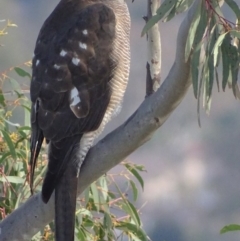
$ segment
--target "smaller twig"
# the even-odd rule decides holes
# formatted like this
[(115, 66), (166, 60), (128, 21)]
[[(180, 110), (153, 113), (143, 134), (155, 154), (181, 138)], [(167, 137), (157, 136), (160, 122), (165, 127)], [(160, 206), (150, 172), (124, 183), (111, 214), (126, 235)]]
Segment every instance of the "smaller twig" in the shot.
[[(146, 80), (146, 97), (147, 97), (156, 91), (160, 86), (161, 61), (161, 44), (160, 33), (158, 28), (158, 24), (156, 24), (147, 32), (148, 50), (148, 59), (146, 69), (147, 67)], [(156, 15), (156, 12), (160, 5), (160, 0), (148, 0), (148, 5), (147, 16), (143, 18), (145, 21), (149, 20), (152, 16)]]

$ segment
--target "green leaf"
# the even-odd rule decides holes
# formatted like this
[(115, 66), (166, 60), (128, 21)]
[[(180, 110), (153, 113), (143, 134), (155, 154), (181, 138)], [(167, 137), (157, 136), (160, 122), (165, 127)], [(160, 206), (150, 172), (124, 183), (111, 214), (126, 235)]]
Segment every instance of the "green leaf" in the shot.
[(200, 54), (200, 48), (199, 48), (193, 52), (191, 63), (191, 72), (193, 87), (194, 94), (195, 98), (199, 99), (198, 92), (198, 82), (199, 70)]
[(234, 45), (230, 45), (229, 51), (230, 57), (231, 74), (232, 76), (232, 90), (235, 97), (236, 97), (236, 88), (238, 77), (239, 65), (239, 61), (237, 49)]
[(172, 0), (165, 0), (160, 6), (157, 11), (157, 14), (163, 17), (176, 3), (178, 1), (174, 0), (176, 1)]
[(142, 38), (149, 30), (150, 29), (161, 19), (161, 16), (157, 15), (154, 15), (146, 24), (143, 29), (141, 35)]
[(141, 225), (141, 221), (140, 220), (139, 215), (134, 205), (128, 200), (126, 200), (127, 204), (128, 204), (128, 208), (130, 207), (129, 211), (131, 212), (129, 213), (132, 218), (136, 224), (136, 225), (140, 226)]
[(216, 40), (212, 53), (213, 51), (214, 59), (214, 66), (218, 65), (217, 64), (218, 55), (219, 49), (220, 48), (225, 37), (227, 33), (223, 33), (225, 34), (222, 34), (218, 37), (217, 42)]
[(223, 91), (225, 91), (226, 85), (228, 81), (230, 70), (230, 63), (228, 55), (228, 47), (229, 43), (226, 38), (225, 40), (224, 38), (222, 45), (221, 44), (222, 61), (222, 87)]
[(190, 54), (192, 50), (195, 37), (198, 25), (199, 25), (200, 18), (201, 14), (200, 15), (201, 7), (201, 6), (200, 3), (195, 14), (194, 18), (192, 22), (189, 30), (187, 39), (186, 43), (185, 52), (185, 62), (187, 62), (189, 58)]
[(240, 31), (235, 30), (231, 30), (233, 31), (230, 31), (231, 35), (232, 35), (237, 38), (240, 39)]
[(224, 226), (220, 231), (221, 234), (223, 234), (227, 232), (234, 231), (240, 231), (240, 225), (236, 224), (229, 224), (231, 225)]
[(20, 177), (14, 176), (2, 176), (1, 178), (0, 176), (0, 181), (3, 182), (8, 182), (18, 184), (26, 182), (24, 181), (26, 180)]
[(145, 166), (144, 165), (140, 165), (134, 164), (134, 168), (140, 171), (142, 171), (146, 172)]
[(106, 177), (105, 175), (99, 178), (99, 183), (101, 188), (101, 192), (105, 202), (106, 201), (108, 200), (108, 187)]
[(76, 214), (79, 214), (87, 216), (91, 218), (92, 218), (92, 213), (88, 210), (85, 208), (81, 208), (77, 210)]
[(28, 126), (25, 126), (17, 128), (18, 131), (30, 131), (32, 129)]
[(118, 222), (115, 226), (116, 229), (122, 230), (126, 232), (130, 232), (137, 236), (141, 241), (148, 241), (149, 239), (145, 232), (142, 229), (135, 225), (131, 223), (125, 222)]
[(89, 186), (84, 190), (85, 202), (86, 203), (90, 202), (89, 201), (89, 200), (90, 186)]
[(231, 9), (232, 9), (236, 16), (238, 20), (238, 24), (240, 20), (240, 10), (238, 6), (234, 0), (225, 0), (225, 3), (228, 4)]
[(134, 169), (131, 165), (127, 164), (125, 164), (125, 166), (128, 170), (129, 171), (134, 175), (139, 182), (142, 188), (143, 190), (144, 188), (144, 182), (142, 178), (139, 173), (138, 173), (136, 169)]
[(207, 69), (208, 67), (208, 79), (205, 80), (208, 82), (207, 97), (209, 100), (212, 94), (213, 85), (214, 79), (214, 58), (212, 54), (214, 46), (217, 33), (216, 31), (217, 31), (215, 23), (215, 18), (212, 18), (210, 24), (210, 28), (211, 30), (209, 39), (207, 47), (207, 51), (206, 55), (208, 56)]
[(87, 239), (86, 240), (87, 237), (83, 229), (81, 228), (77, 229), (78, 231), (77, 230), (77, 235), (78, 239), (82, 241), (86, 241)]
[(17, 74), (22, 77), (29, 77), (31, 80), (31, 75), (27, 72), (21, 68), (17, 67), (14, 68), (14, 69)]
[(12, 88), (14, 91), (18, 96), (22, 94), (22, 92), (21, 88), (19, 84), (15, 79), (11, 78), (9, 78), (9, 80), (11, 84)]
[(15, 159), (17, 158), (17, 156), (15, 150), (14, 144), (11, 139), (7, 132), (3, 130), (1, 130), (3, 137), (7, 144), (12, 157)]
[(0, 164), (2, 164), (2, 163), (7, 157), (11, 156), (11, 153), (9, 152), (7, 152), (3, 154), (0, 160)]
[(167, 16), (164, 20), (164, 22), (170, 21), (172, 18), (178, 14), (183, 12), (189, 9), (189, 8), (193, 2), (193, 0), (177, 0), (175, 4)]
[(132, 220), (136, 225), (140, 226), (140, 220), (137, 212), (135, 208), (128, 200), (124, 199), (124, 203), (122, 205), (122, 209), (130, 216)]
[(98, 190), (95, 182), (90, 185), (92, 186), (90, 186), (93, 199), (95, 205), (98, 211), (100, 210), (100, 199)]
[(5, 99), (3, 93), (1, 89), (0, 90), (0, 105), (3, 105), (1, 106), (6, 107)]
[(136, 201), (138, 197), (138, 190), (135, 183), (131, 180), (129, 181), (133, 192), (133, 197), (134, 201)]
[(163, 21), (163, 22), (167, 22), (171, 20), (173, 17), (174, 19), (174, 15), (175, 17), (177, 13), (176, 10), (177, 7), (180, 3), (180, 1), (177, 1), (177, 2), (171, 10), (167, 16)]
[(113, 225), (111, 217), (109, 213), (105, 212), (104, 214), (104, 218), (103, 222), (104, 226), (105, 229), (110, 231), (112, 229)]
[(149, 29), (153, 27), (157, 22), (161, 20), (170, 9), (175, 5), (176, 1), (172, 0), (165, 0), (160, 6), (157, 11), (157, 14), (155, 15), (147, 22), (142, 31), (141, 36), (144, 36)]
[(189, 9), (193, 2), (193, 0), (183, 0), (185, 1), (180, 1), (182, 2), (178, 5), (180, 6), (176, 8), (177, 15), (179, 13), (181, 13)]

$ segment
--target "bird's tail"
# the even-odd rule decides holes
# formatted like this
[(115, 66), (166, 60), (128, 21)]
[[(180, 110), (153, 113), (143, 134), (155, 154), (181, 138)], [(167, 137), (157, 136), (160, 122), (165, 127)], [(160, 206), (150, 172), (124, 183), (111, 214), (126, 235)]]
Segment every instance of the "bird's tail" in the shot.
[(70, 165), (65, 172), (60, 182), (56, 187), (55, 192), (55, 241), (74, 241), (75, 219), (76, 200), (77, 196), (77, 185), (76, 168), (74, 165)]
[(49, 151), (49, 158), (48, 169), (43, 183), (42, 192), (42, 198), (45, 203), (47, 203), (55, 188), (55, 231), (56, 241), (74, 241), (75, 215), (76, 202), (77, 186), (77, 170), (76, 166), (77, 154), (81, 137), (79, 134), (75, 136), (66, 138), (58, 142), (50, 142)]

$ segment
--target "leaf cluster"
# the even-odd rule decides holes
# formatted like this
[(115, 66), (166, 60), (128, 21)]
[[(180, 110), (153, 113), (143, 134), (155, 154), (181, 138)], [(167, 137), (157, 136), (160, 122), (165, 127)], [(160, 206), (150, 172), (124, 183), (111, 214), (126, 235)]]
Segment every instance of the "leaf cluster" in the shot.
[[(200, 100), (202, 96), (203, 106), (207, 113), (210, 111), (211, 101), (214, 82), (216, 82), (219, 92), (220, 90), (220, 84), (224, 92), (227, 85), (231, 88), (234, 96), (240, 99), (240, 92), (237, 84), (240, 60), (240, 9), (238, 4), (233, 0), (226, 0), (222, 1), (216, 0), (200, 0), (198, 4), (199, 4), (190, 28), (188, 35), (185, 52), (185, 62), (190, 61), (191, 75), (194, 95), (198, 101), (198, 112), (199, 126), (200, 124)], [(142, 34), (143, 35), (155, 24), (160, 20), (167, 21), (171, 19), (177, 14), (183, 12), (189, 8), (193, 1), (191, 0), (165, 0), (160, 6), (156, 14), (147, 23), (143, 29)], [(228, 8), (231, 10), (233, 16), (235, 16), (235, 22), (232, 22), (225, 17), (222, 11), (223, 7)]]

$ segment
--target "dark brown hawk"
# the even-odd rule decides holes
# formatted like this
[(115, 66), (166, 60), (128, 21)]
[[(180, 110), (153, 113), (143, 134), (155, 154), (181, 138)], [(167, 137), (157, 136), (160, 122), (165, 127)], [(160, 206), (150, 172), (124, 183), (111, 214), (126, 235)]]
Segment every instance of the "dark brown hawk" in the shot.
[(129, 38), (130, 22), (128, 10), (124, 0), (61, 0), (55, 9), (45, 22), (40, 32), (37, 40), (32, 63), (33, 69), (30, 92), (32, 104), (31, 117), (32, 130), (31, 141), (31, 157), (30, 161), (31, 173), (30, 184), (32, 190), (34, 170), (41, 146), (45, 138), (49, 146), (48, 156), (49, 162), (42, 189), (42, 200), (47, 203), (55, 189), (55, 210), (56, 240), (74, 241), (74, 228), (77, 182), (77, 177), (82, 163), (95, 138), (103, 129), (106, 124), (120, 108), (128, 79), (130, 62), (129, 51)]

